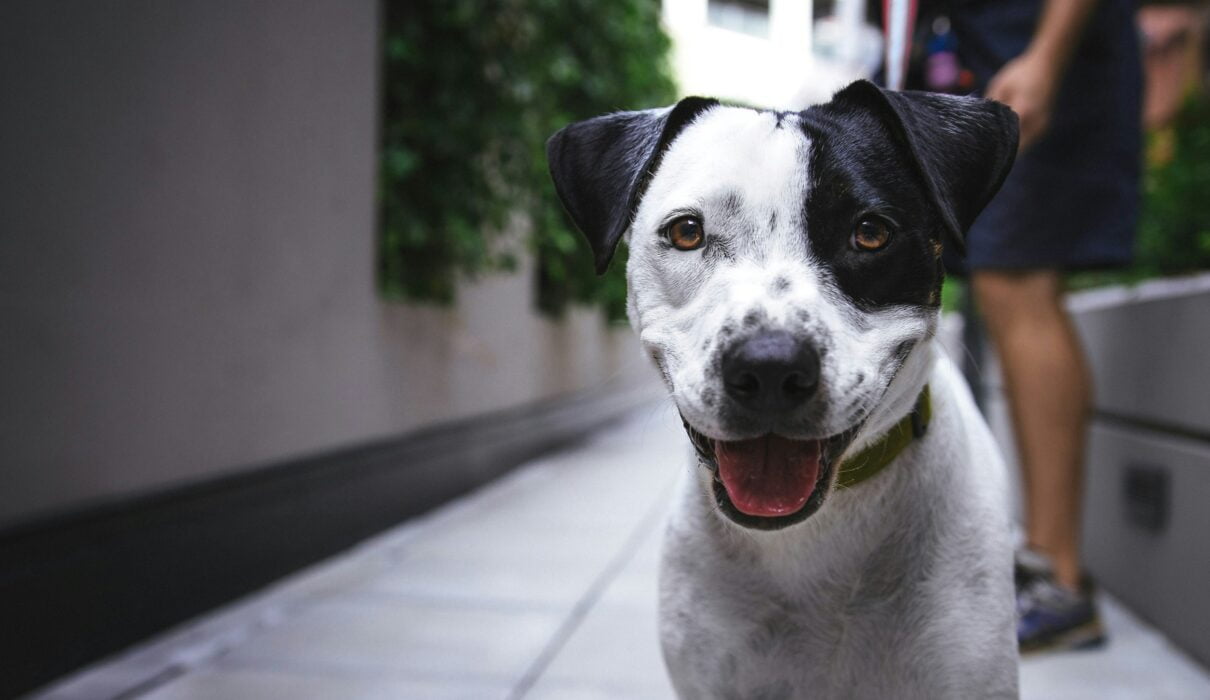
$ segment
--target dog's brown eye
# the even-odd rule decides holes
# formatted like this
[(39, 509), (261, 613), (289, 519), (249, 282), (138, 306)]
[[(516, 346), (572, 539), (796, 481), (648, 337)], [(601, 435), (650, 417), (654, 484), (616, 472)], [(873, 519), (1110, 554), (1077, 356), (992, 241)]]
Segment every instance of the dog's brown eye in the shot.
[(704, 242), (704, 230), (700, 220), (694, 217), (686, 216), (675, 220), (667, 227), (667, 235), (669, 240), (678, 250), (687, 251), (699, 248)]
[(884, 248), (890, 241), (892, 237), (891, 229), (886, 223), (876, 219), (864, 219), (856, 227), (852, 236), (852, 245), (856, 250), (871, 252)]

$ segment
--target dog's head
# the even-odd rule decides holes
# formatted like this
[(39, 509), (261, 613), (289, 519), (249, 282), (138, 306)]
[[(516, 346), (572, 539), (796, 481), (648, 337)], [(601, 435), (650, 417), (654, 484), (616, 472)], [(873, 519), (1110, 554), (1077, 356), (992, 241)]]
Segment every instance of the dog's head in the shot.
[(817, 510), (834, 486), (834, 466), (843, 453), (885, 430), (907, 412), (926, 379), (929, 340), (937, 327), (944, 245), (961, 247), (965, 231), (998, 189), (1016, 153), (1017, 119), (1007, 107), (987, 100), (884, 91), (863, 80), (840, 91), (831, 102), (795, 114), (728, 107), (708, 99), (688, 98), (667, 109), (618, 113), (572, 124), (551, 137), (547, 149), (554, 183), (566, 210), (591, 243), (599, 272), (605, 269), (619, 240), (629, 234), (628, 308), (631, 321), (660, 369), (704, 464), (715, 476), (704, 480), (725, 515), (748, 528), (775, 529), (798, 522)]

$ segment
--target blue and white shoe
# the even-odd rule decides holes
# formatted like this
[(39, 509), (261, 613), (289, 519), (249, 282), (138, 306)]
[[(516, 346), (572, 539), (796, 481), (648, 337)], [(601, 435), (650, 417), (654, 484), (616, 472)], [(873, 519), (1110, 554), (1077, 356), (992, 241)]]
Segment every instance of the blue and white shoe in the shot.
[(1093, 585), (1088, 581), (1075, 593), (1057, 584), (1048, 572), (1030, 571), (1031, 575), (1019, 586), (1017, 594), (1018, 635), (1019, 647), (1022, 654), (1049, 651), (1092, 649), (1103, 646), (1107, 639), (1095, 607)]

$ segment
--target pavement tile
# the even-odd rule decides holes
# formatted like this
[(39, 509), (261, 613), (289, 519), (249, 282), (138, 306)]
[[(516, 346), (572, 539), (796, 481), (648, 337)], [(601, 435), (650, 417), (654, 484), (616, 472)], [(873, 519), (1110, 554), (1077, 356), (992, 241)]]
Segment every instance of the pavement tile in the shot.
[(238, 646), (221, 659), (223, 663), (243, 668), (303, 667), (332, 673), (365, 674), (389, 673), (406, 674), (413, 679), (444, 678), (471, 678), (505, 682), (518, 680), (560, 626), (561, 615), (544, 610), (524, 609), (503, 610), (491, 607), (450, 606), (384, 598), (344, 596), (309, 606), (289, 619)]
[(629, 528), (608, 528), (579, 524), (550, 524), (539, 527), (527, 526), (512, 519), (483, 516), (431, 534), (423, 539), (412, 542), (401, 554), (400, 562), (405, 565), (408, 558), (413, 556), (427, 560), (450, 559), (488, 563), (494, 562), (513, 563), (518, 566), (563, 565), (579, 565), (591, 568), (602, 568), (624, 544), (629, 534)]
[(481, 606), (498, 605), (505, 608), (527, 605), (567, 613), (605, 566), (589, 566), (579, 562), (548, 561), (540, 566), (505, 560), (481, 559), (427, 554), (411, 558), (367, 581), (357, 590), (424, 600), (435, 600), (450, 604), (466, 603)]
[(208, 700), (241, 698), (263, 700), (397, 700), (422, 697), (426, 700), (486, 700), (506, 698), (510, 689), (505, 685), (462, 683), (455, 681), (427, 682), (352, 676), (315, 676), (260, 670), (206, 670), (182, 676), (141, 697), (145, 700)]
[(534, 686), (532, 692), (537, 695), (545, 693), (555, 696), (553, 689), (575, 687), (584, 692), (592, 690), (602, 693), (617, 693), (612, 697), (629, 697), (632, 692), (654, 697), (674, 697), (661, 656), (653, 604), (646, 612), (627, 604), (602, 602), (590, 612)]
[[(612, 581), (541, 676), (531, 691), (539, 697), (558, 697), (557, 691), (578, 693), (577, 697), (672, 697), (672, 690), (666, 675), (658, 642), (656, 576), (646, 561), (634, 558)], [(646, 537), (640, 550), (652, 547), (651, 542), (659, 543), (659, 531), (654, 531)]]
[(609, 685), (568, 682), (552, 682), (538, 684), (524, 696), (524, 700), (677, 700), (670, 686), (665, 688), (619, 684)]
[(35, 692), (31, 697), (37, 700), (95, 700), (103, 698), (117, 698), (127, 696), (132, 688), (145, 687), (154, 687), (159, 679), (166, 677), (170, 671), (170, 666), (161, 658), (150, 658), (140, 656), (123, 658), (119, 661), (111, 661), (56, 681), (51, 685)]

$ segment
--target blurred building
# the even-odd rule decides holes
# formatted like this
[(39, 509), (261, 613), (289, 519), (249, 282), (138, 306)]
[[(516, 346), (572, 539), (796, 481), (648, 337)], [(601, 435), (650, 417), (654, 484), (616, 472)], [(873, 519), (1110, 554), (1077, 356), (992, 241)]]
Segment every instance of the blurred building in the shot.
[(779, 106), (787, 104), (797, 92), (801, 79), (793, 75), (811, 62), (812, 2), (801, 0), (663, 0), (665, 24), (674, 42), (673, 68), (682, 93), (714, 96), (756, 106)]
[(682, 93), (712, 96), (741, 104), (774, 109), (799, 109), (814, 103), (827, 101), (834, 92), (856, 78), (871, 76), (881, 58), (881, 37), (878, 29), (866, 23), (867, 7), (863, 0), (663, 0), (664, 22), (674, 41), (673, 68)]

